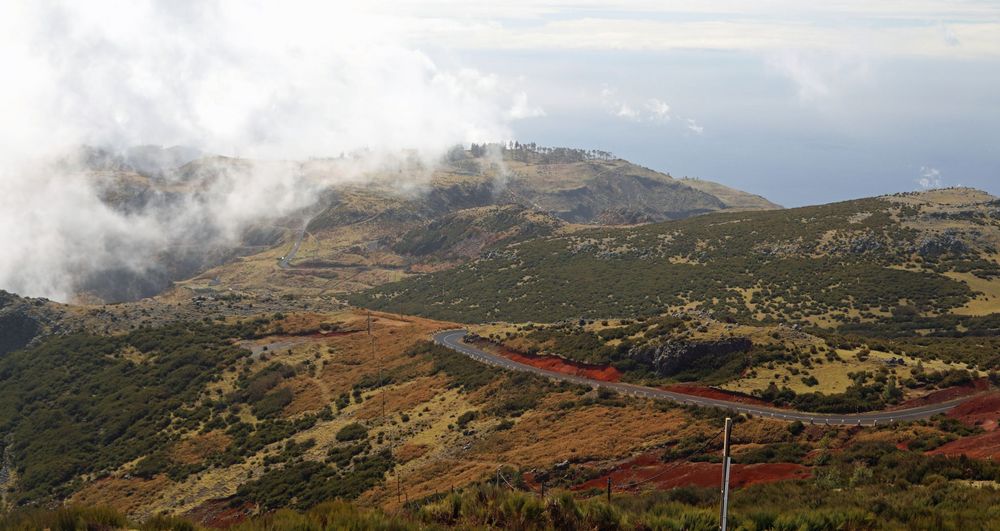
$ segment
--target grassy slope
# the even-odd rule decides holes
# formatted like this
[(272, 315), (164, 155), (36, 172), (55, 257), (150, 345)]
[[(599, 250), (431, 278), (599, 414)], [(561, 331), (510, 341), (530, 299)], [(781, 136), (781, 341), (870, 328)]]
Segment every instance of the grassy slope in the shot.
[[(162, 511), (183, 515), (212, 499), (230, 496), (266, 507), (305, 507), (334, 496), (356, 498), (361, 505), (396, 508), (396, 477), (407, 499), (426, 501), (452, 486), (457, 488), (490, 478), (504, 464), (513, 478), (519, 470), (550, 474), (552, 488), (568, 488), (600, 476), (636, 454), (652, 452), (670, 460), (711, 460), (718, 453), (717, 443), (701, 454), (691, 454), (717, 433), (722, 412), (694, 410), (567, 386), (483, 366), (458, 354), (421, 342), (431, 331), (452, 325), (417, 318), (375, 314), (376, 354), (364, 332), (315, 336), (316, 330), (365, 330), (365, 314), (356, 311), (270, 314), (239, 328), (206, 327), (202, 345), (215, 350), (185, 348), (199, 328), (170, 327), (139, 331), (124, 336), (58, 339), (7, 358), (0, 371), (17, 383), (4, 386), (3, 435), (13, 433), (15, 480), (33, 480), (10, 491), (12, 497), (39, 501), (67, 496), (78, 505), (111, 505), (141, 520)], [(877, 448), (871, 465), (923, 458), (919, 452), (899, 452), (893, 443), (916, 439), (938, 443), (975, 432), (950, 423), (919, 423), (889, 429), (831, 430), (816, 426), (797, 432), (777, 420), (747, 419), (738, 424), (734, 452), (740, 463), (794, 462), (817, 468), (817, 477), (854, 489), (863, 487), (842, 470), (856, 465), (855, 446), (874, 439), (893, 442)], [(920, 472), (911, 482), (944, 470), (960, 479), (994, 479), (993, 469), (944, 461), (932, 466), (913, 462), (902, 467)], [(99, 424), (126, 426), (119, 417), (132, 417), (131, 430), (167, 424), (158, 432), (127, 432), (117, 438)], [(257, 334), (286, 334), (240, 342), (241, 352), (220, 338), (252, 331)], [(165, 391), (155, 383), (168, 378), (178, 392), (153, 402), (140, 397)], [(474, 524), (474, 520), (439, 521), (434, 513), (412, 517), (459, 527)], [(338, 436), (356, 422), (364, 426), (362, 438), (350, 440)], [(811, 496), (812, 481), (782, 495)], [(175, 382), (200, 365), (197, 378)], [(853, 508), (854, 498), (844, 497), (837, 504)], [(93, 437), (108, 438), (104, 445), (85, 443)], [(54, 490), (30, 488), (40, 479)], [(36, 405), (29, 409), (15, 407), (29, 398)], [(384, 390), (386, 417), (380, 412)], [(44, 420), (48, 429), (31, 428)]]
[(879, 320), (899, 306), (911, 306), (923, 314), (940, 314), (967, 304), (975, 295), (970, 286), (943, 273), (966, 272), (994, 283), (1000, 268), (994, 258), (1000, 237), (1000, 226), (992, 197), (968, 190), (969, 204), (942, 204), (933, 195), (865, 199), (827, 205), (775, 211), (713, 214), (677, 221), (623, 229), (599, 229), (516, 244), (460, 268), (383, 286), (352, 298), (354, 303), (467, 322), (508, 321), (552, 321), (566, 318), (650, 315), (672, 307), (698, 307), (732, 314), (743, 320), (780, 320), (822, 325)]

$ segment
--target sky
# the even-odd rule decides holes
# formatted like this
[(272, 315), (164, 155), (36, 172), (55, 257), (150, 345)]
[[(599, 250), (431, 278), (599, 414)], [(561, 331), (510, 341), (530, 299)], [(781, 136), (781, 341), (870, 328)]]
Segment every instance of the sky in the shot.
[[(544, 145), (603, 150), (670, 175), (713, 180), (791, 206), (962, 184), (1000, 193), (1000, 0), (833, 0), (822, 2), (779, 0), (492, 1), (138, 0), (10, 0), (0, 3), (0, 62), (6, 70), (0, 93), (0, 241), (0, 289), (67, 300), (83, 276), (117, 267), (141, 273), (156, 267), (163, 250), (185, 245), (192, 231), (206, 236), (203, 245), (232, 243), (252, 223), (281, 218), (311, 203), (323, 187), (344, 179), (363, 180), (371, 169), (418, 157), (429, 166), (453, 145), (514, 140)], [(212, 188), (182, 204), (136, 213), (111, 209), (68, 155), (80, 144), (115, 150), (148, 145), (195, 147), (205, 152), (263, 161), (217, 179)], [(316, 182), (303, 177), (285, 161), (363, 152), (366, 158)], [(400, 172), (399, 190), (418, 190), (429, 174)]]
[(0, 138), (13, 149), (83, 140), (95, 143), (185, 143), (214, 152), (279, 158), (329, 155), (361, 147), (436, 149), (446, 143), (512, 139), (547, 145), (602, 149), (672, 175), (709, 179), (757, 193), (789, 206), (931, 187), (965, 185), (1000, 193), (1000, 1), (988, 0), (699, 1), (423, 1), (307, 2), (166, 1), (14, 2), (3, 12), (4, 62), (20, 74), (13, 88), (0, 88), (7, 123), (23, 124)]
[(531, 103), (544, 112), (511, 124), (517, 137), (547, 145), (594, 146), (672, 175), (705, 178), (763, 195), (783, 205), (794, 206), (943, 186), (973, 186), (1000, 194), (1000, 1), (782, 1), (750, 2), (721, 0), (710, 2), (513, 2), (497, 8), (442, 6), (437, 18), (417, 6), (404, 14), (424, 20), (417, 34), (429, 49), (509, 79), (520, 79)]

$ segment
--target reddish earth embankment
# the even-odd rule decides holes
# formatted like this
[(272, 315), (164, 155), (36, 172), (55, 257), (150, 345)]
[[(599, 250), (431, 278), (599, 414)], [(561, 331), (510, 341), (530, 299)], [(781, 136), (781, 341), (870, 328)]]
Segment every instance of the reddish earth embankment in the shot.
[(701, 397), (763, 406), (776, 407), (775, 405), (748, 395), (739, 393), (725, 391), (709, 387), (689, 384), (676, 384), (662, 388), (669, 391)]
[(991, 392), (971, 399), (959, 405), (947, 412), (947, 416), (957, 419), (969, 426), (980, 426), (987, 433), (965, 437), (945, 444), (929, 452), (927, 454), (952, 456), (963, 455), (974, 458), (985, 459), (1000, 459), (1000, 430), (997, 429), (1000, 418), (1000, 392)]
[(988, 431), (992, 431), (996, 429), (998, 420), (1000, 420), (1000, 392), (991, 392), (978, 397), (973, 398), (959, 405), (947, 412), (947, 416), (957, 419), (970, 426), (978, 425)]
[(969, 383), (964, 385), (951, 387), (932, 392), (920, 397), (904, 401), (890, 409), (896, 410), (923, 406), (947, 402), (959, 398), (982, 392), (989, 389), (989, 381), (985, 378), (980, 378), (974, 380)]
[(930, 455), (941, 455), (952, 456), (965, 455), (972, 458), (985, 459), (993, 459), (1000, 458), (1000, 431), (995, 430), (983, 434), (966, 437), (947, 443), (927, 453)]
[(600, 381), (613, 382), (619, 382), (622, 374), (615, 368), (609, 365), (599, 365), (582, 363), (554, 356), (545, 356), (525, 354), (483, 341), (479, 345), (488, 347), (496, 353), (514, 361), (545, 370), (578, 376)]
[[(607, 477), (611, 477), (613, 488), (621, 490), (648, 488), (668, 489), (685, 486), (712, 487), (720, 487), (722, 467), (720, 463), (692, 462), (663, 462), (654, 454), (644, 454), (621, 464), (612, 472), (573, 487), (577, 491), (606, 488)], [(734, 464), (731, 468), (731, 487), (738, 488), (758, 483), (767, 483), (785, 480), (809, 478), (812, 471), (806, 466), (790, 463), (762, 463), (748, 465)]]

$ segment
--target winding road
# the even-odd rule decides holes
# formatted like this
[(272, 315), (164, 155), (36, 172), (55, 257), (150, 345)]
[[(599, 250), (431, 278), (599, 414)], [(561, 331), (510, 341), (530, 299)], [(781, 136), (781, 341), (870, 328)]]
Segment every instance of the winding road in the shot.
[(823, 414), (768, 407), (697, 396), (620, 382), (608, 382), (546, 370), (512, 360), (486, 351), (464, 342), (467, 331), (463, 329), (441, 331), (433, 336), (434, 342), (486, 364), (506, 369), (533, 373), (550, 379), (593, 387), (610, 389), (620, 393), (640, 397), (671, 401), (680, 404), (719, 408), (736, 412), (788, 421), (799, 421), (806, 423), (847, 426), (860, 425), (874, 425), (927, 418), (947, 411), (975, 396), (971, 395), (941, 403), (889, 411), (878, 411), (856, 414)]
[(303, 219), (302, 227), (299, 231), (291, 249), (287, 254), (280, 258), (278, 264), (281, 269), (289, 269), (291, 266), (290, 262), (294, 259), (300, 247), (306, 233), (309, 221), (313, 218)]

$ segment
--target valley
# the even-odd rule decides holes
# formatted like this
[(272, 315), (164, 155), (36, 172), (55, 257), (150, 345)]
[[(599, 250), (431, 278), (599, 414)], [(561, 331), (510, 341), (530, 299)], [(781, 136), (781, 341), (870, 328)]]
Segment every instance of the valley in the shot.
[[(397, 519), (400, 526), (488, 526), (478, 503), (540, 504), (551, 526), (557, 500), (591, 523), (600, 510), (612, 511), (619, 522), (658, 522), (643, 504), (670, 500), (678, 518), (707, 518), (717, 496), (721, 420), (734, 416), (734, 519), (750, 522), (759, 499), (773, 517), (870, 520), (866, 498), (896, 496), (895, 523), (913, 523), (926, 489), (949, 489), (935, 496), (994, 496), (976, 485), (1000, 482), (996, 447), (998, 340), (999, 200), (974, 189), (954, 189), (786, 209), (710, 183), (672, 178), (615, 159), (534, 147), (507, 151), (496, 161), (464, 149), (430, 176), (426, 190), (397, 194), (387, 174), (368, 187), (345, 185), (328, 190), (317, 204), (273, 225), (269, 236), (146, 298), (109, 304), (97, 303), (92, 292), (73, 305), (3, 293), (0, 315), (5, 341), (0, 352), (0, 419), (6, 507), (109, 507), (128, 520), (149, 523), (164, 514), (201, 526), (255, 526), (276, 518), (307, 518), (338, 498), (354, 519)], [(848, 490), (819, 513), (800, 514), (789, 507), (825, 484)], [(600, 501), (608, 481), (613, 487), (613, 504)]]

